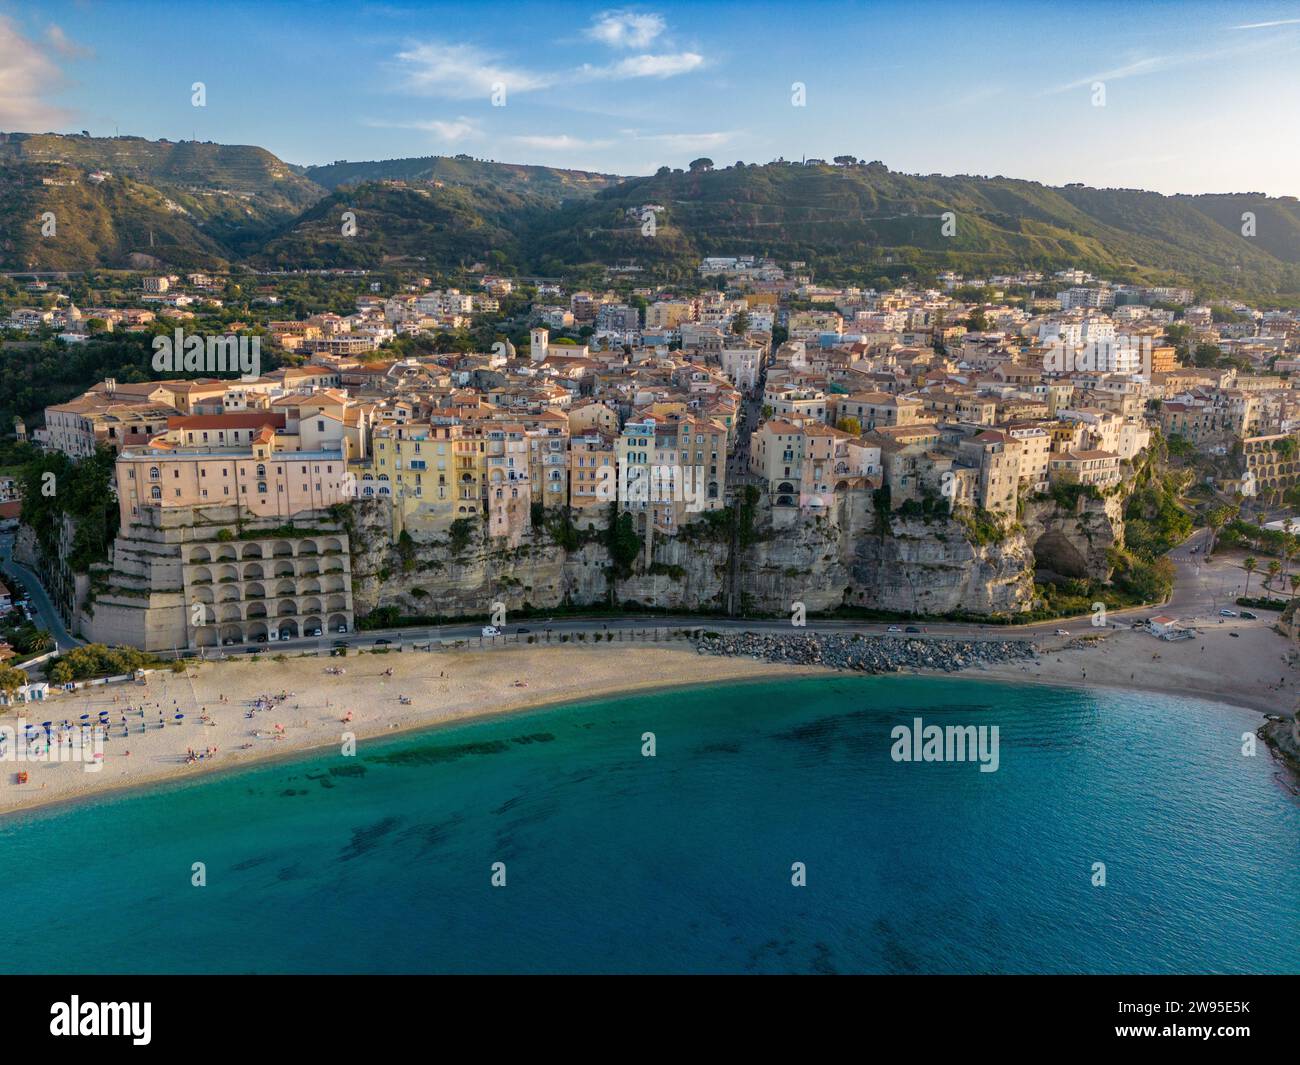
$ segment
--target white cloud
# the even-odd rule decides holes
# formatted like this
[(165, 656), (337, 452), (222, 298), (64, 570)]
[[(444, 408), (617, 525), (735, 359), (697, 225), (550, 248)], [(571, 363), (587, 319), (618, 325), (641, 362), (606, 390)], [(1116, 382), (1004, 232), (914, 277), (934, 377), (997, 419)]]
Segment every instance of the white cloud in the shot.
[(397, 55), (404, 88), (411, 93), (465, 99), (489, 96), (498, 84), (504, 85), (508, 93), (525, 92), (547, 87), (555, 78), (501, 62), (500, 58), (473, 45), (426, 42), (412, 45)]
[(453, 120), (430, 119), (399, 122), (380, 120), (373, 120), (365, 123), (371, 127), (419, 130), (433, 134), (438, 140), (449, 143), (456, 143), (464, 140), (482, 136), (482, 130), (474, 120), (465, 116), (460, 116)]
[(520, 135), (512, 137), (513, 141), (523, 146), (540, 150), (571, 150), (601, 148), (607, 147), (614, 142), (606, 140), (586, 140), (565, 134), (553, 135)]
[(617, 81), (644, 78), (666, 79), (695, 71), (705, 64), (704, 56), (693, 52), (631, 55), (605, 65), (585, 64), (579, 68), (549, 72), (529, 69), (471, 44), (453, 44), (431, 41), (410, 44), (394, 58), (401, 89), (412, 94), (458, 99), (482, 99), (490, 96), (502, 85), (508, 95), (531, 92), (577, 82)]
[(690, 151), (718, 147), (732, 141), (738, 135), (733, 131), (722, 131), (691, 133), (642, 134), (635, 130), (622, 131), (637, 141), (653, 143), (671, 151)]
[(1091, 75), (1049, 90), (1049, 94), (1056, 94), (1091, 85), (1095, 82), (1104, 82), (1121, 80), (1129, 77), (1153, 73), (1166, 69), (1178, 62), (1175, 56), (1152, 56), (1136, 60), (1124, 65)]
[(1292, 19), (1286, 19), (1239, 25), (1231, 28), (1235, 30), (1245, 30), (1283, 26), (1300, 24), (1300, 18), (1294, 18)]
[(631, 56), (609, 65), (599, 67), (584, 65), (576, 76), (590, 80), (623, 80), (642, 77), (667, 78), (690, 72), (701, 67), (704, 62), (704, 57), (696, 53), (685, 52), (676, 54), (654, 55), (646, 54)]
[(64, 80), (60, 69), (39, 47), (37, 43), (22, 35), (10, 18), (0, 15), (0, 127), (10, 131), (43, 132), (64, 127), (72, 121), (73, 115), (67, 109), (48, 103), (41, 97), (60, 88)]
[(645, 48), (666, 29), (665, 19), (661, 15), (649, 13), (643, 14), (624, 11), (608, 11), (595, 16), (591, 26), (586, 29), (585, 36), (614, 48)]
[(85, 59), (94, 57), (94, 50), (71, 40), (59, 25), (51, 24), (46, 31), (46, 38), (50, 45), (61, 55), (69, 59)]

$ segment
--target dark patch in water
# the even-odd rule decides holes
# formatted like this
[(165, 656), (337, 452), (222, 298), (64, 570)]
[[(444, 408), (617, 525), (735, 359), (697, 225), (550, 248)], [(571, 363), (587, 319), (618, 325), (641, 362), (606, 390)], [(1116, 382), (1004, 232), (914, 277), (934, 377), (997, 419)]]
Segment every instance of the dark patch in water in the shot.
[(365, 775), (368, 770), (364, 765), (358, 764), (350, 764), (345, 766), (331, 767), (328, 771), (331, 776), (338, 777), (360, 777)]
[(335, 788), (337, 786), (334, 781), (325, 776), (318, 778), (318, 782), (322, 788), (329, 789)]
[(921, 972), (920, 958), (902, 944), (887, 919), (881, 918), (873, 924), (873, 929), (881, 938), (880, 954), (887, 972), (895, 974), (899, 973), (912, 974)]
[(525, 796), (519, 795), (507, 800), (491, 812), (495, 815), (502, 815), (525, 801)]
[(518, 745), (526, 745), (534, 743), (541, 743), (550, 742), (555, 740), (555, 735), (550, 733), (535, 733), (527, 735), (512, 738), (511, 742)]
[(396, 817), (386, 817), (372, 824), (353, 829), (351, 841), (340, 852), (340, 861), (347, 861), (360, 856), (374, 849), (399, 823), (400, 819)]
[(272, 855), (264, 855), (244, 860), (236, 864), (231, 867), (233, 871), (241, 871), (249, 869), (269, 861), (272, 859)]
[(463, 819), (458, 815), (441, 822), (420, 824), (413, 826), (402, 834), (403, 839), (414, 839), (420, 842), (422, 850), (428, 850), (440, 846), (448, 840), (454, 830), (461, 824)]
[(730, 754), (737, 754), (741, 752), (741, 745), (733, 742), (719, 742), (703, 745), (697, 748), (694, 753), (702, 755), (723, 753)]
[(810, 971), (815, 974), (824, 975), (838, 975), (838, 970), (832, 961), (833, 953), (828, 944), (819, 941), (814, 944), (814, 955), (810, 962)]
[(432, 744), (409, 748), (386, 755), (367, 756), (366, 760), (370, 762), (399, 766), (418, 766), (451, 762), (470, 755), (485, 755), (503, 753), (511, 748), (503, 739), (462, 744), (436, 745)]
[(280, 793), (281, 797), (286, 797), (303, 796), (308, 794), (307, 789), (297, 789), (289, 788), (281, 791)]
[(280, 869), (276, 873), (276, 877), (278, 881), (284, 882), (302, 879), (306, 878), (306, 873), (302, 870), (299, 863), (295, 863)]

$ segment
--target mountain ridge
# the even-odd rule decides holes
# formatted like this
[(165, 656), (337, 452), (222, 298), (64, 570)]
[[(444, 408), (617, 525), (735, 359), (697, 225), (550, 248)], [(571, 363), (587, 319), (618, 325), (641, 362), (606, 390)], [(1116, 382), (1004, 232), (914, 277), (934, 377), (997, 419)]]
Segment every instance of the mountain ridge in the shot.
[[(705, 162), (633, 177), (443, 155), (298, 167), (257, 146), (44, 134), (0, 134), (0, 208), (31, 220), (46, 210), (66, 212), (67, 246), (10, 233), (0, 238), (0, 263), (10, 269), (106, 267), (145, 253), (169, 263), (337, 267), (417, 262), (432, 271), (455, 271), (490, 255), (497, 265), (553, 275), (632, 265), (647, 279), (681, 278), (708, 254), (757, 254), (807, 263), (821, 276), (856, 281), (887, 280), (950, 269), (977, 274), (1075, 266), (1122, 280), (1189, 284), (1219, 293), (1278, 299), (1300, 295), (1300, 200), (1249, 192), (1167, 196), (1139, 189), (1062, 186), (999, 176), (906, 174), (855, 159), (714, 166)], [(337, 220), (350, 205), (359, 221), (356, 238), (343, 237)], [(643, 211), (659, 207), (647, 237)]]

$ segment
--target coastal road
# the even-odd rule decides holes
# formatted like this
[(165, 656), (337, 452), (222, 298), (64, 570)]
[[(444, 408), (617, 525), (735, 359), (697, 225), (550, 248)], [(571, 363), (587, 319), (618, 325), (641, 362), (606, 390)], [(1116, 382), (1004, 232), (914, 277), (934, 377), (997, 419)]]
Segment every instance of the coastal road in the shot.
[(0, 568), (11, 581), (25, 590), (29, 598), (34, 618), (38, 624), (53, 635), (58, 651), (67, 651), (84, 643), (70, 634), (48, 596), (38, 576), (31, 570), (15, 561), (12, 556), (14, 537), (12, 533), (0, 534)]

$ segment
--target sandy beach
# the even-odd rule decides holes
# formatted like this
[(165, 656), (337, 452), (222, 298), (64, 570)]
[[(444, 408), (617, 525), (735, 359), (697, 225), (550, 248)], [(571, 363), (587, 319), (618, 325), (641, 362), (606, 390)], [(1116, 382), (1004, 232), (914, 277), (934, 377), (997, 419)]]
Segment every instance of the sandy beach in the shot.
[[(6, 711), (0, 722), (17, 730), (20, 722), (96, 720), (104, 709), (112, 726), (99, 772), (87, 772), (79, 762), (1, 762), (0, 813), (29, 810), (53, 803), (90, 798), (109, 790), (198, 775), (341, 743), (345, 732), (363, 740), (402, 731), (552, 704), (670, 686), (828, 672), (823, 668), (700, 655), (684, 644), (673, 647), (521, 647), (484, 651), (289, 658), (281, 663), (240, 658), (150, 674), (146, 682), (103, 686)], [(1134, 630), (1079, 631), (1076, 635), (1099, 636), (1088, 647), (1063, 646), (1069, 641), (1040, 639), (1043, 652), (1034, 664), (1010, 663), (978, 666), (964, 675), (1022, 683), (1136, 689), (1218, 701), (1263, 712), (1289, 713), (1295, 708), (1300, 671), (1291, 645), (1264, 622), (1210, 624), (1199, 638), (1171, 643)], [(285, 695), (266, 709), (252, 709), (259, 698)], [(122, 735), (122, 714), (129, 706), (128, 734)], [(190, 749), (205, 755), (201, 760), (186, 760)], [(17, 782), (23, 769), (29, 781)]]
[[(368, 737), (552, 704), (669, 686), (821, 672), (749, 660), (702, 657), (684, 644), (673, 647), (523, 647), (471, 652), (365, 654), (341, 658), (310, 657), (254, 662), (248, 657), (190, 666), (186, 673), (150, 672), (145, 684), (125, 683), (51, 697), (49, 701), (6, 710), (0, 723), (21, 732), (18, 722), (80, 722), (81, 714), (97, 720), (101, 710), (109, 710), (110, 733), (99, 772), (87, 772), (81, 762), (0, 762), (0, 813), (29, 810), (48, 804), (94, 797), (110, 790), (228, 769), (319, 747), (339, 747), (345, 732), (352, 732), (360, 745)], [(269, 709), (252, 710), (257, 698), (292, 693)], [(216, 747), (216, 755), (187, 763), (187, 750), (204, 751)], [(127, 716), (128, 735), (123, 736), (121, 716), (128, 706), (138, 708)], [(29, 774), (26, 784), (16, 780), (23, 769)], [(205, 711), (212, 723), (200, 722)]]
[[(1026, 668), (1014, 662), (987, 666), (977, 671), (981, 676), (1075, 687), (1104, 687), (1157, 692), (1221, 702), (1266, 713), (1292, 714), (1300, 691), (1300, 659), (1287, 639), (1273, 631), (1268, 621), (1225, 620), (1223, 624), (1207, 623), (1197, 638), (1172, 642), (1160, 640), (1142, 631), (1127, 629), (1096, 630), (1096, 644), (1085, 648), (1049, 649), (1068, 642), (1063, 639), (1043, 639), (1040, 660)], [(1076, 625), (1075, 635), (1092, 638), (1093, 631)]]

